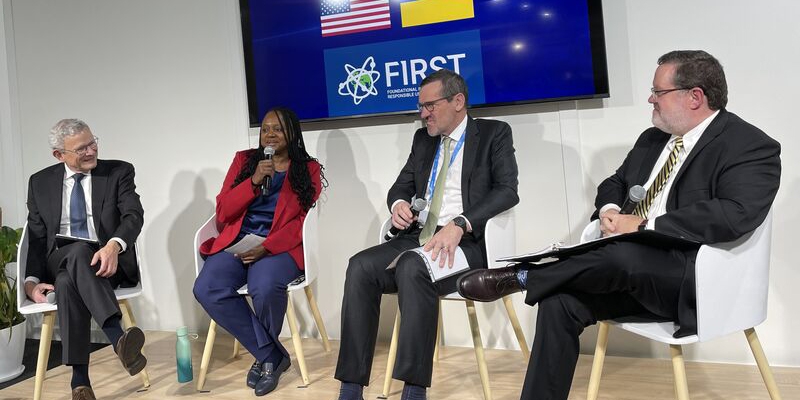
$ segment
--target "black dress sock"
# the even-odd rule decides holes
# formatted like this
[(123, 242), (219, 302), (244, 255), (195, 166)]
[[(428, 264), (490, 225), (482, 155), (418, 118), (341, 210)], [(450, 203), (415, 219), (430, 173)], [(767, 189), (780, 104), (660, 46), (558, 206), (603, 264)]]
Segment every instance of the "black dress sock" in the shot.
[(115, 315), (108, 318), (103, 324), (101, 328), (108, 338), (115, 352), (117, 351), (116, 347), (119, 340), (123, 336), (123, 331), (120, 323), (121, 319), (120, 317)]
[(88, 364), (72, 364), (73, 372), (71, 383), (71, 388), (74, 389), (80, 386), (87, 386), (91, 387), (88, 371)]

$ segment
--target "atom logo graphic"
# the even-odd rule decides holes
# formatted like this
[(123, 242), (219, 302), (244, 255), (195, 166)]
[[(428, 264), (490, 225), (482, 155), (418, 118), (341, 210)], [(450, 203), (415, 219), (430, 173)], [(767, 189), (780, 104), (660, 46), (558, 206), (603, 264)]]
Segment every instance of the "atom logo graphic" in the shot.
[(347, 79), (343, 82), (339, 84), (338, 93), (343, 96), (351, 96), (355, 105), (359, 105), (362, 100), (371, 95), (377, 95), (378, 93), (375, 83), (380, 79), (380, 73), (375, 70), (376, 63), (371, 55), (364, 62), (361, 68), (357, 68), (347, 63), (344, 67), (347, 74)]

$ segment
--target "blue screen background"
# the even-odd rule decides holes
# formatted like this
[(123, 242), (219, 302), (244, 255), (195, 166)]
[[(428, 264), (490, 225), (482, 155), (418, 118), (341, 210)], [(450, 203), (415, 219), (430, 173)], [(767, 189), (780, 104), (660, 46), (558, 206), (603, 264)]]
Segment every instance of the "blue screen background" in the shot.
[[(484, 94), (483, 102), (471, 101), (471, 105), (539, 101), (549, 99), (602, 96), (596, 89), (593, 65), (587, 0), (546, 0), (533, 2), (504, 0), (473, 0), (475, 18), (405, 28), (401, 27), (400, 1), (390, 0), (392, 28), (330, 37), (322, 37), (320, 23), (320, 0), (248, 0), (252, 74), (248, 83), (251, 87), (251, 113), (259, 119), (271, 106), (284, 105), (296, 111), (301, 120), (331, 118), (329, 106), (324, 55), (326, 50), (474, 30), (480, 32)], [(380, 112), (411, 111), (407, 103), (398, 103), (398, 109)]]

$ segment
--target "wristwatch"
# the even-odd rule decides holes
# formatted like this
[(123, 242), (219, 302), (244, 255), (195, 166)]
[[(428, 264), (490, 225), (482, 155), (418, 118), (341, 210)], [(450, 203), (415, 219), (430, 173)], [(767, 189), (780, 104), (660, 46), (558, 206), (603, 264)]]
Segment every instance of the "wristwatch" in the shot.
[(466, 219), (462, 216), (457, 216), (451, 221), (455, 224), (454, 225), (462, 229), (463, 233), (466, 234), (468, 229)]
[(637, 232), (638, 231), (643, 231), (645, 230), (649, 220), (648, 219), (644, 219), (638, 226)]

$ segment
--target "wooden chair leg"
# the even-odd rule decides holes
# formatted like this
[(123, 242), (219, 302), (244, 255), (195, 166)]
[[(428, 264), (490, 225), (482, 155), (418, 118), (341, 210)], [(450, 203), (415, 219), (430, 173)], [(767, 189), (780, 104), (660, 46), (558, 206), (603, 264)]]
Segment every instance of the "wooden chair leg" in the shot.
[(316, 301), (312, 290), (310, 286), (306, 286), (304, 289), (312, 314), (323, 342), (323, 346), (325, 351), (330, 353), (331, 349), (327, 332)]
[(598, 324), (598, 333), (596, 345), (590, 377), (587, 396), (587, 400), (596, 400), (599, 392), (599, 387), (606, 353), (609, 328), (609, 324), (601, 321)]
[(287, 297), (287, 313), (286, 313), (291, 333), (292, 340), (302, 379), (304, 385), (301, 387), (305, 387), (309, 385), (309, 379), (304, 356), (297, 320), (291, 297)]
[(240, 343), (235, 337), (234, 339), (233, 348), (231, 356), (232, 359), (238, 358), (240, 351)]
[(530, 351), (528, 347), (526, 339), (514, 307), (512, 301), (511, 296), (506, 296), (502, 299), (511, 323), (520, 348), (522, 352), (523, 356), (526, 361), (530, 359)]
[(492, 400), (487, 366), (482, 345), (482, 341), (475, 308), (474, 302), (470, 300), (466, 300), (466, 305), (472, 336), (475, 353), (480, 377), (483, 388), (484, 400)]
[(439, 299), (439, 308), (437, 326), (437, 332), (434, 350), (434, 360), (438, 362), (439, 360), (439, 352), (441, 340), (441, 334), (443, 327), (442, 307), (441, 299)]
[(780, 400), (781, 396), (767, 359), (754, 328), (748, 328), (744, 332), (759, 369), (766, 386), (771, 399), (774, 400)]
[[(125, 329), (136, 326), (136, 322), (129, 302), (126, 298), (122, 300), (119, 300), (119, 304), (122, 315), (123, 324)], [(143, 388), (149, 388), (150, 386), (149, 375), (146, 368), (139, 373), (139, 375), (143, 383)]]
[(40, 340), (35, 379), (33, 400), (41, 400), (43, 384), (45, 377), (50, 350), (54, 323), (55, 319), (55, 311), (44, 312), (41, 330)]
[(201, 391), (205, 383), (207, 373), (213, 349), (214, 342), (216, 335), (216, 329), (217, 325), (213, 318), (210, 323), (203, 353), (202, 355), (200, 369), (196, 386), (196, 391)]
[(395, 320), (387, 360), (387, 364), (382, 394), (377, 398), (382, 399), (387, 399), (391, 389), (393, 370), (396, 358), (399, 336), (400, 313), (398, 309)]
[(676, 396), (677, 400), (689, 400), (688, 386), (684, 363), (681, 345), (670, 345), (670, 351), (672, 359)]

